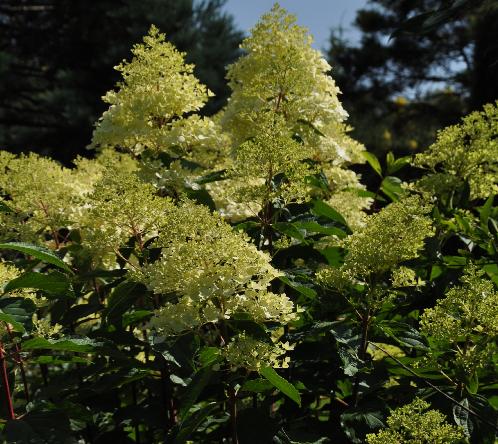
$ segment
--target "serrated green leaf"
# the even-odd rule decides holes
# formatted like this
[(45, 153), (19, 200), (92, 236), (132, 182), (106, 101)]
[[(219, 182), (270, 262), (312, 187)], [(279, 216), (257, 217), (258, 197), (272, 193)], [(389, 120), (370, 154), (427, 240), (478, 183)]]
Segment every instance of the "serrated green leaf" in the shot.
[(329, 235), (334, 235), (341, 239), (346, 237), (348, 234), (339, 228), (335, 227), (327, 227), (322, 225), (317, 222), (313, 221), (302, 221), (304, 222), (298, 221), (300, 222), (295, 222), (291, 223), (299, 230), (304, 230), (310, 233), (317, 233)]
[(290, 287), (294, 289), (301, 294), (309, 298), (314, 298), (317, 294), (315, 290), (309, 287), (297, 283), (293, 281), (287, 276), (280, 276), (279, 279)]
[(286, 222), (278, 222), (271, 225), (275, 230), (292, 238), (299, 240), (301, 243), (306, 244), (307, 242), (304, 235), (303, 230), (298, 229), (294, 224)]

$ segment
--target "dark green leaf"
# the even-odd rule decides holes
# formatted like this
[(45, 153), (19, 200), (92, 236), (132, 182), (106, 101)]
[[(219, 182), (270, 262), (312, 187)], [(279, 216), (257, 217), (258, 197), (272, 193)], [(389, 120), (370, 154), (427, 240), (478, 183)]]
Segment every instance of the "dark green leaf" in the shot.
[(314, 298), (317, 294), (315, 290), (311, 288), (295, 282), (291, 280), (288, 276), (280, 276), (279, 279), (290, 287), (294, 289), (301, 294), (309, 298)]
[(122, 315), (131, 308), (137, 299), (143, 296), (145, 289), (142, 285), (134, 282), (124, 281), (114, 288), (109, 299), (109, 302), (105, 314), (107, 321), (113, 324), (121, 324)]
[(191, 414), (183, 421), (177, 426), (176, 433), (173, 440), (173, 444), (185, 444), (189, 438), (195, 431), (214, 410), (216, 407), (216, 403), (213, 402), (195, 411)]
[(296, 403), (300, 406), (301, 404), (301, 400), (300, 395), (298, 391), (292, 384), (282, 377), (276, 373), (274, 369), (270, 367), (265, 367), (260, 369), (259, 373), (264, 377), (278, 389)]
[(242, 386), (240, 390), (243, 391), (251, 392), (256, 393), (261, 393), (266, 392), (274, 387), (272, 383), (269, 380), (265, 379), (256, 379), (254, 380), (250, 380), (245, 382)]
[(35, 350), (40, 349), (60, 351), (73, 352), (86, 353), (94, 351), (102, 343), (100, 343), (88, 338), (56, 339), (46, 339), (41, 337), (37, 337), (32, 339), (27, 340), (22, 343), (23, 350)]
[(71, 272), (69, 267), (55, 252), (48, 249), (44, 247), (32, 244), (21, 242), (11, 242), (7, 243), (0, 243), (0, 249), (9, 249), (18, 251), (26, 254), (47, 263), (54, 265), (67, 271)]
[(68, 416), (63, 412), (59, 411), (53, 411), (49, 412), (29, 412), (20, 419), (8, 421), (5, 427), (5, 434), (7, 442), (15, 444), (67, 444), (72, 442), (70, 436), (71, 432), (69, 420)]
[(196, 373), (192, 380), (188, 385), (183, 392), (181, 397), (182, 401), (179, 411), (179, 415), (182, 421), (187, 417), (189, 411), (197, 400), (199, 396), (204, 389), (208, 384), (213, 374), (213, 369), (210, 367), (205, 367)]
[(70, 282), (65, 274), (55, 271), (53, 272), (46, 274), (34, 272), (28, 272), (11, 281), (4, 287), (4, 291), (7, 292), (15, 289), (24, 288), (31, 288), (45, 291), (56, 294), (61, 294), (69, 290)]
[(322, 216), (334, 221), (338, 222), (343, 225), (347, 227), (348, 226), (343, 216), (328, 204), (320, 200), (316, 200), (313, 202), (312, 213), (318, 216)]
[(292, 238), (296, 239), (305, 244), (307, 243), (305, 236), (305, 230), (301, 230), (297, 228), (294, 224), (286, 222), (278, 222), (271, 225), (275, 230)]
[(8, 314), (4, 313), (0, 310), (0, 321), (2, 321), (10, 324), (12, 328), (12, 330), (17, 332), (24, 333), (25, 329), (23, 325), (19, 322), (15, 320), (13, 316)]
[(36, 309), (34, 302), (32, 300), (18, 297), (9, 297), (0, 299), (0, 309), (4, 316), (6, 321), (12, 323), (17, 331), (22, 331), (19, 326), (20, 323), (25, 330), (31, 330), (32, 324), (32, 316)]
[(485, 231), (488, 231), (488, 220), (491, 215), (494, 199), (494, 195), (490, 195), (492, 196), (489, 196), (484, 205), (479, 209), (481, 226)]
[(5, 201), (0, 200), (0, 212), (3, 213), (15, 213), (15, 211), (8, 205), (4, 202)]
[(336, 227), (329, 227), (321, 225), (317, 222), (313, 221), (306, 221), (302, 222), (301, 221), (297, 222), (294, 222), (291, 224), (299, 230), (304, 230), (310, 233), (317, 233), (329, 235), (334, 235), (342, 239), (346, 237), (347, 233), (340, 229)]
[(201, 177), (195, 181), (196, 183), (201, 184), (205, 184), (226, 179), (225, 173), (226, 175), (227, 170), (221, 170), (219, 171), (215, 171)]

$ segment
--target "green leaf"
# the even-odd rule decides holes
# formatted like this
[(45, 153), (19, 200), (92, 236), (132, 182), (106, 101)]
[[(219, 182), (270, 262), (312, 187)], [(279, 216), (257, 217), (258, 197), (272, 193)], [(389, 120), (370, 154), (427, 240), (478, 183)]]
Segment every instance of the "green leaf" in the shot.
[(226, 180), (226, 176), (225, 175), (227, 171), (228, 170), (222, 170), (218, 171), (212, 172), (203, 176), (196, 180), (194, 181), (198, 184), (204, 184), (211, 183), (217, 181)]
[(383, 177), (382, 173), (382, 169), (379, 161), (377, 157), (372, 153), (367, 151), (364, 151), (360, 154), (362, 154), (369, 164), (377, 174), (381, 177)]
[(338, 222), (344, 226), (348, 227), (347, 223), (343, 216), (328, 204), (324, 202), (319, 200), (313, 201), (312, 213), (318, 216), (322, 216), (334, 221)]
[(4, 287), (4, 291), (6, 292), (17, 289), (24, 288), (30, 288), (42, 290), (56, 294), (61, 294), (69, 290), (70, 282), (65, 274), (55, 271), (53, 272), (46, 274), (34, 272), (28, 272), (11, 281)]
[(467, 264), (467, 260), (465, 257), (459, 256), (444, 256), (443, 259), (445, 264), (449, 267), (456, 268), (465, 266)]
[(337, 347), (338, 354), (342, 362), (342, 368), (345, 375), (349, 376), (353, 376), (357, 374), (364, 366), (364, 361), (358, 357), (357, 351), (352, 348), (338, 342)]
[(17, 332), (24, 333), (25, 329), (23, 325), (19, 322), (14, 319), (14, 317), (8, 314), (4, 313), (0, 310), (0, 321), (3, 321), (10, 324), (12, 326), (12, 330)]
[(293, 281), (287, 276), (280, 276), (279, 279), (290, 287), (292, 288), (301, 294), (307, 297), (312, 299), (312, 298), (316, 297), (317, 294), (315, 290), (309, 287), (297, 283)]
[(197, 410), (188, 416), (185, 420), (180, 423), (174, 431), (176, 431), (173, 440), (173, 444), (185, 444), (191, 435), (204, 421), (214, 410), (216, 407), (216, 403), (213, 402), (198, 410)]
[(216, 347), (203, 347), (199, 353), (199, 360), (201, 367), (206, 367), (211, 366), (218, 362), (221, 358), (220, 348)]
[(401, 181), (399, 178), (392, 176), (388, 176), (383, 179), (380, 189), (383, 193), (393, 201), (397, 201), (405, 192), (401, 186)]
[(428, 349), (424, 342), (420, 332), (408, 324), (401, 322), (390, 320), (382, 320), (377, 325), (387, 337), (392, 338), (401, 345), (408, 347), (424, 350)]
[(342, 426), (346, 434), (353, 444), (365, 442), (365, 435), (374, 431), (374, 430), (385, 426), (383, 422), (384, 415), (381, 410), (374, 408), (354, 408), (347, 411), (340, 416)]
[(69, 339), (65, 338), (56, 340), (52, 339), (46, 339), (41, 337), (37, 337), (23, 342), (22, 346), (23, 350), (32, 350), (43, 349), (50, 350), (71, 352), (86, 353), (94, 351), (99, 346), (103, 344), (88, 338), (73, 338)]
[(469, 413), (467, 409), (469, 409), (469, 403), (466, 397), (460, 403), (453, 406), (453, 417), (455, 422), (458, 426), (462, 427), (464, 432), (467, 437), (471, 436), (473, 429), (473, 424)]
[(489, 196), (484, 205), (479, 209), (481, 226), (486, 232), (489, 231), (488, 226), (488, 221), (492, 211), (494, 199), (494, 195), (490, 195), (492, 196)]
[[(31, 330), (32, 324), (32, 316), (36, 309), (34, 302), (32, 300), (19, 297), (5, 297), (0, 299), (0, 310), (3, 314), (3, 320), (10, 323), (15, 327), (16, 331)], [(21, 323), (22, 329), (20, 328), (19, 324)]]
[(258, 372), (284, 394), (300, 406), (301, 404), (301, 400), (300, 395), (298, 391), (292, 384), (282, 377), (271, 367), (264, 367)]
[(498, 285), (498, 264), (487, 264), (482, 267), (483, 269), (491, 280), (497, 285)]
[(49, 355), (38, 356), (30, 357), (29, 362), (32, 364), (37, 363), (35, 364), (56, 365), (60, 365), (69, 363), (90, 364), (91, 362), (90, 360), (78, 356), (58, 357), (53, 356)]
[(438, 278), (444, 271), (444, 267), (443, 267), (439, 265), (433, 265), (431, 269), (430, 277), (430, 281), (432, 281)]
[(307, 243), (304, 233), (299, 229), (291, 223), (285, 222), (278, 222), (271, 225), (275, 230), (292, 238), (294, 238), (305, 244)]
[(3, 213), (15, 213), (15, 211), (3, 201), (0, 200), (0, 212)]
[(479, 381), (477, 373), (474, 373), (470, 378), (469, 376), (466, 386), (468, 392), (473, 395), (476, 395), (478, 391), (479, 387)]
[(105, 312), (105, 316), (107, 321), (115, 325), (118, 324), (120, 325), (122, 320), (122, 315), (131, 308), (137, 299), (144, 295), (145, 288), (141, 284), (128, 281), (124, 281), (114, 288), (114, 289), (110, 296), (108, 306)]
[(343, 263), (343, 252), (342, 248), (338, 247), (326, 247), (328, 248), (318, 250), (325, 258), (327, 261), (328, 265), (337, 268)]
[(391, 152), (386, 156), (387, 168), (386, 172), (388, 176), (389, 175), (393, 174), (401, 169), (410, 163), (411, 158), (410, 156), (406, 156), (396, 159), (395, 160), (393, 154)]
[(241, 391), (245, 391), (255, 393), (261, 393), (266, 392), (274, 387), (272, 383), (268, 380), (266, 379), (256, 379), (254, 380), (250, 380), (245, 382), (240, 389)]
[(208, 384), (213, 374), (213, 370), (212, 367), (205, 367), (198, 371), (195, 375), (192, 380), (185, 389), (181, 396), (182, 402), (179, 411), (179, 416), (182, 421), (187, 415), (189, 411), (197, 400), (201, 393)]
[(330, 227), (324, 226), (314, 221), (300, 221), (298, 222), (292, 222), (293, 226), (300, 230), (305, 230), (311, 233), (317, 233), (329, 235), (335, 235), (341, 239), (346, 237), (348, 234), (339, 228), (335, 227)]
[(72, 273), (69, 267), (55, 252), (48, 249), (44, 247), (32, 244), (21, 242), (11, 242), (7, 243), (0, 243), (0, 249), (9, 249), (18, 251), (26, 254), (47, 263), (54, 265), (67, 271)]

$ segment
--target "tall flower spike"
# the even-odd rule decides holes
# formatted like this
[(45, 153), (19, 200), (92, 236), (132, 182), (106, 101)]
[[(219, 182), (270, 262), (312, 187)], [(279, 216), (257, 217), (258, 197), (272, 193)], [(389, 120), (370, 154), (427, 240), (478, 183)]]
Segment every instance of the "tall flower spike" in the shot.
[[(241, 45), (247, 54), (229, 67), (227, 77), (233, 92), (221, 121), (232, 137), (234, 153), (233, 183), (228, 185), (237, 186), (236, 179), (247, 184), (255, 184), (255, 189), (270, 178), (286, 176), (290, 167), (294, 172), (288, 180), (284, 194), (287, 200), (292, 196), (297, 200), (309, 194), (310, 188), (303, 179), (316, 171), (305, 167), (312, 162), (328, 176), (332, 192), (337, 192), (362, 188), (358, 180), (335, 181), (336, 170), (353, 163), (364, 162), (360, 152), (365, 148), (347, 136), (349, 128), (343, 123), (347, 116), (338, 98), (339, 90), (328, 73), (331, 68), (319, 52), (311, 47), (312, 39), (305, 28), (296, 25), (296, 18), (276, 4), (269, 13), (264, 15)], [(262, 144), (273, 146), (279, 162), (272, 162), (264, 172), (260, 171), (249, 174), (244, 165), (251, 149), (255, 159)], [(368, 199), (348, 205), (348, 198), (335, 200), (352, 219), (358, 219), (356, 213), (368, 205)], [(277, 144), (270, 138), (263, 139), (264, 130), (272, 123), (277, 124), (280, 136)], [(301, 163), (301, 169), (293, 168), (297, 163)], [(279, 178), (272, 183), (281, 183)]]
[[(143, 43), (135, 45), (132, 50), (133, 58), (130, 62), (124, 61), (114, 69), (121, 73), (123, 79), (118, 85), (118, 91), (111, 90), (102, 99), (111, 106), (97, 124), (93, 137), (92, 146), (122, 147), (139, 154), (143, 149), (165, 150), (176, 144), (182, 145), (181, 128), (185, 123), (181, 118), (187, 113), (198, 111), (205, 103), (211, 93), (193, 76), (193, 65), (184, 63), (185, 54), (177, 51), (171, 43), (165, 41), (165, 36), (155, 26), (151, 26), (148, 35), (144, 37)], [(189, 136), (199, 142), (194, 136), (196, 127), (202, 135), (211, 131), (203, 119), (195, 118), (188, 127)], [(172, 135), (177, 137), (172, 143)]]

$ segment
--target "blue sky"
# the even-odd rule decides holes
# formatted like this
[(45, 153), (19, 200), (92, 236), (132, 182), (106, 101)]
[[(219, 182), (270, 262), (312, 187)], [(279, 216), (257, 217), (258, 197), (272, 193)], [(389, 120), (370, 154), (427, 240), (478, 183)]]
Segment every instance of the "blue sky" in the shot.
[[(344, 36), (352, 41), (358, 41), (358, 33), (353, 30), (351, 24), (355, 17), (355, 11), (366, 5), (367, 0), (280, 0), (278, 4), (297, 16), (299, 24), (308, 28), (315, 39), (314, 47), (318, 49), (327, 48), (331, 27), (341, 27), (345, 30)], [(271, 9), (274, 0), (228, 0), (225, 6), (225, 10), (233, 15), (237, 26), (247, 33), (258, 20), (261, 15)]]

